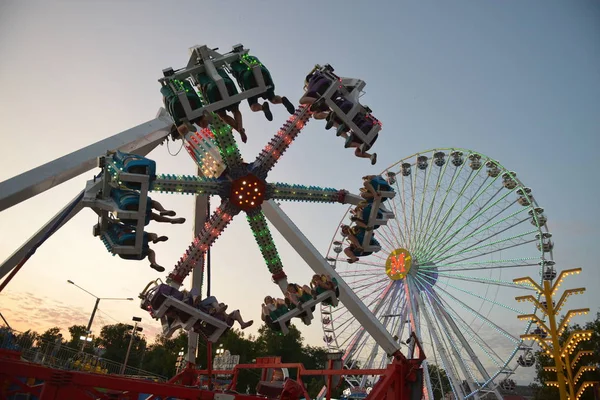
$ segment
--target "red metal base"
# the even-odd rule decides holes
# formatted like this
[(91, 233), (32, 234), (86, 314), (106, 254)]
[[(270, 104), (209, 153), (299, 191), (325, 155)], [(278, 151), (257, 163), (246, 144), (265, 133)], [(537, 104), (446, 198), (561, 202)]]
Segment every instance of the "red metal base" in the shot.
[(17, 393), (29, 394), (40, 400), (89, 400), (93, 399), (112, 400), (138, 400), (140, 394), (159, 398), (171, 397), (188, 400), (213, 400), (219, 392), (200, 389), (196, 386), (200, 376), (213, 375), (234, 375), (231, 384), (226, 393), (236, 400), (262, 400), (266, 398), (236, 393), (235, 388), (239, 371), (243, 369), (262, 369), (263, 373), (269, 368), (295, 368), (298, 372), (298, 380), (294, 381), (290, 379), (282, 386), (281, 393), (269, 394), (269, 398), (277, 398), (281, 400), (296, 400), (303, 396), (310, 399), (300, 377), (305, 376), (380, 375), (382, 376), (369, 395), (367, 400), (408, 400), (419, 399), (422, 392), (422, 381), (421, 359), (407, 359), (400, 353), (396, 354), (393, 361), (387, 369), (337, 370), (306, 370), (301, 363), (281, 363), (278, 357), (266, 358), (255, 364), (239, 364), (231, 371), (216, 371), (196, 370), (192, 364), (166, 383), (158, 383), (121, 377), (116, 375), (104, 375), (52, 369), (20, 360), (17, 352), (0, 350), (0, 400), (4, 400)]

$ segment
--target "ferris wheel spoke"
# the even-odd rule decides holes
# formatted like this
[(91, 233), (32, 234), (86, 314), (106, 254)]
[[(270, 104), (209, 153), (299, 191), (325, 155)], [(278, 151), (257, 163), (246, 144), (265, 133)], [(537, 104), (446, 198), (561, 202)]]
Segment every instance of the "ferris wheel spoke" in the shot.
[[(470, 291), (465, 290), (457, 287), (449, 283), (446, 283), (447, 286), (451, 287), (456, 290), (480, 299), (492, 304), (499, 306), (513, 312), (520, 314), (525, 314), (525, 312), (518, 310), (514, 308), (487, 298), (487, 297), (479, 295)], [(416, 278), (419, 279), (424, 283), (430, 284), (428, 276), (420, 276)], [(438, 291), (442, 291), (449, 296), (455, 297), (448, 291), (440, 286), (436, 286)]]
[(363, 258), (353, 263), (348, 263), (346, 259), (339, 259), (336, 261), (342, 263), (345, 265), (349, 265), (356, 266), (363, 265), (371, 267), (376, 267), (380, 268), (385, 265), (383, 264), (378, 262), (372, 261), (365, 261), (365, 258)]
[[(438, 228), (438, 221), (446, 203), (446, 201), (451, 193), (450, 186), (451, 188), (458, 178), (465, 164), (459, 168), (461, 169), (456, 168), (454, 169), (447, 188), (446, 189), (444, 196), (436, 212), (431, 225), (428, 222), (427, 228), (428, 236), (431, 236), (431, 232), (435, 232)], [(421, 248), (428, 245), (430, 241), (426, 240), (420, 247), (418, 250), (419, 251), (423, 250)]]
[[(497, 252), (500, 249), (492, 249), (492, 250), (485, 252), (477, 254), (457, 260), (453, 260), (453, 262), (460, 262), (487, 255)], [(502, 248), (501, 250), (506, 250), (524, 245), (528, 243), (535, 243), (536, 241), (535, 239), (529, 241), (517, 244), (516, 244)], [(443, 260), (441, 261), (443, 261), (447, 259), (447, 258)]]
[[(475, 343), (500, 370), (502, 359), (477, 333), (473, 331), (472, 327), (453, 309), (448, 302), (443, 300), (438, 294), (432, 294), (432, 298), (436, 301), (432, 305), (439, 316), (441, 321), (446, 327), (446, 333), (449, 335), (452, 331), (462, 344), (462, 348), (466, 350), (470, 357), (485, 380), (489, 380), (489, 375), (468, 343)], [(463, 332), (469, 336), (469, 342), (464, 337)], [(458, 323), (462, 323), (462, 327), (458, 327)]]
[[(352, 284), (357, 286), (353, 286), (353, 291), (358, 294), (362, 292), (363, 290), (370, 289), (372, 290), (374, 285), (381, 283), (385, 284), (387, 280), (386, 276), (377, 280), (373, 281), (374, 277), (370, 276), (372, 277), (367, 278), (363, 278), (358, 280), (353, 281)], [(360, 286), (355, 284), (360, 283)]]
[[(460, 383), (463, 380), (459, 378), (458, 368), (462, 369), (464, 377), (468, 379), (469, 375), (465, 372), (466, 368), (465, 364), (461, 362), (462, 358), (453, 339), (450, 335), (442, 335), (437, 333), (447, 331), (440, 328), (438, 319), (434, 312), (429, 312), (422, 297), (421, 302), (424, 316), (428, 327), (428, 331), (433, 342), (437, 345), (431, 348), (437, 348), (440, 353), (443, 367), (449, 379), (452, 391), (456, 398), (460, 398), (465, 397)], [(454, 354), (454, 358), (449, 356), (450, 352)], [(439, 372), (439, 363), (438, 365), (438, 374)], [(428, 297), (425, 298), (430, 301)], [(440, 378), (439, 382), (442, 383)], [(435, 350), (434, 355), (435, 358)]]
[[(395, 242), (389, 229), (382, 229), (386, 226), (383, 226), (373, 230), (373, 238), (376, 238), (380, 243), (382, 250), (388, 251), (388, 252), (395, 248), (396, 248)], [(380, 252), (376, 252), (371, 255), (377, 258), (382, 258), (379, 253)]]
[[(495, 214), (488, 218), (477, 226), (468, 234), (461, 239), (456, 241), (451, 245), (439, 251), (442, 252), (457, 246), (467, 240), (472, 238), (476, 235), (495, 228), (521, 213), (524, 209), (513, 213), (498, 220), (493, 220), (511, 207), (515, 202), (509, 202), (506, 206)], [(451, 235), (448, 235), (446, 240), (443, 244), (439, 244), (431, 251), (432, 253), (439, 248), (445, 246), (461, 231), (472, 222), (476, 219), (472, 217), (459, 229)], [(511, 229), (510, 225), (507, 229)]]
[(415, 230), (414, 228), (415, 236), (415, 243), (419, 243), (419, 238), (421, 235), (421, 229), (423, 222), (423, 211), (425, 200), (427, 190), (429, 181), (433, 168), (428, 162), (428, 166), (424, 173), (422, 190), (420, 196), (421, 197), (419, 207), (418, 217), (415, 218)]
[[(488, 192), (488, 190), (494, 182), (494, 180), (488, 182), (487, 186), (484, 187), (484, 185), (487, 180), (485, 178), (474, 192), (471, 197), (463, 208), (446, 227), (445, 230), (441, 230), (441, 237), (436, 241), (439, 243), (445, 243), (445, 238), (449, 236), (448, 242), (462, 230), (462, 227), (457, 230), (452, 234), (449, 235), (448, 233), (452, 228), (463, 216), (469, 209), (483, 194)], [(464, 192), (464, 190), (457, 196), (457, 200), (461, 197)], [(471, 182), (473, 182), (478, 175), (476, 172)], [(467, 222), (463, 227), (469, 223)]]
[[(455, 219), (452, 224), (449, 224), (445, 231), (438, 235), (435, 245), (431, 246), (430, 253), (435, 251), (440, 248), (445, 246), (455, 237), (479, 217), (482, 210), (487, 209), (489, 202), (493, 200), (497, 194), (501, 192), (499, 189), (493, 196), (488, 199), (484, 205), (475, 210), (473, 215), (465, 217), (462, 216), (468, 209), (468, 207), (463, 208), (461, 212)], [(505, 209), (500, 210), (497, 215), (489, 217), (488, 221), (483, 222), (482, 225), (484, 225), (510, 207), (514, 203), (510, 202)], [(452, 232), (449, 231), (459, 219), (464, 223)], [(491, 205), (490, 208), (500, 203), (506, 197), (502, 197)], [(494, 183), (493, 179), (489, 184), (486, 190)], [(481, 193), (486, 192), (484, 191), (480, 192)], [(474, 204), (470, 202), (469, 204)], [(479, 228), (478, 226), (475, 230)]]
[[(525, 257), (527, 258), (522, 258), (478, 261), (462, 263), (459, 261), (446, 264), (435, 264), (439, 271), (471, 271), (492, 269), (501, 268), (523, 267), (534, 266), (539, 266), (539, 262), (531, 263), (525, 263), (528, 261), (539, 260), (539, 257)], [(459, 267), (471, 266), (472, 265), (476, 266), (480, 265), (483, 267), (463, 268), (456, 268)], [(492, 264), (501, 264), (506, 262), (506, 265), (501, 265), (489, 266)], [(422, 266), (422, 268), (430, 268), (427, 266)]]
[[(369, 304), (366, 304), (369, 309), (376, 315), (383, 305), (385, 299), (387, 294), (392, 287), (393, 282), (389, 282), (387, 286), (383, 291), (381, 296), (372, 300)], [(346, 354), (352, 354), (355, 350), (355, 346), (358, 341), (366, 334), (366, 330), (361, 327), (356, 330), (355, 339), (351, 345), (347, 348)], [(340, 331), (339, 335), (336, 331), (336, 336), (343, 336)]]
[[(389, 297), (389, 300), (386, 307), (385, 312), (382, 316), (382, 324), (387, 331), (391, 332), (389, 325), (394, 325), (394, 317), (387, 317), (384, 315), (389, 315), (392, 313), (392, 309), (394, 305), (399, 299), (397, 299), (398, 293), (399, 292), (398, 287), (401, 285), (394, 285), (394, 289)], [(379, 350), (379, 346), (374, 340), (372, 342), (370, 353), (363, 368), (368, 369), (372, 368)], [(363, 376), (360, 384), (364, 386), (366, 382), (367, 376)]]
[(421, 225), (419, 229), (420, 233), (417, 240), (420, 244), (424, 239), (424, 235), (428, 235), (427, 234), (431, 220), (431, 213), (434, 207), (433, 206), (435, 203), (442, 179), (449, 163), (445, 163), (439, 170), (437, 180), (432, 194), (427, 211), (427, 214), (425, 219), (426, 223), (426, 228)]
[[(433, 227), (432, 232), (426, 242), (426, 243), (421, 244), (417, 250), (421, 251), (424, 246), (429, 246), (429, 244), (433, 242), (437, 242), (439, 236), (443, 230), (446, 222), (453, 212), (455, 207), (465, 191), (471, 185), (477, 174), (473, 174), (473, 170), (471, 170), (462, 187), (456, 196), (453, 202), (447, 210), (442, 219), (437, 225)], [(450, 192), (450, 190), (447, 191)]]
[(532, 230), (508, 237), (506, 237), (478, 246), (476, 245), (490, 239), (494, 236), (503, 232), (495, 233), (486, 238), (480, 240), (452, 254), (447, 255), (443, 254), (439, 254), (436, 258), (431, 258), (430, 262), (443, 261), (458, 256), (489, 248), (497, 249), (498, 245), (502, 245), (508, 243), (515, 245), (520, 245), (538, 241), (535, 239), (524, 241), (517, 241), (520, 239), (524, 239), (527, 237), (539, 232), (537, 229)]
[[(484, 232), (490, 231), (494, 228), (498, 227), (498, 225), (506, 221), (510, 218), (515, 217), (519, 212), (512, 214), (505, 218), (492, 224), (486, 226), (482, 225), (479, 227), (472, 233), (457, 241), (452, 245), (442, 249), (437, 253), (437, 256), (441, 256), (453, 248), (462, 244), (470, 239), (474, 238), (476, 234), (480, 234)], [(476, 244), (480, 243), (492, 237), (516, 227), (524, 222), (528, 221), (528, 218), (524, 219), (518, 220), (511, 225), (509, 225), (501, 229), (492, 231), (491, 235), (479, 240)], [(485, 223), (490, 222), (486, 221)]]
[[(397, 240), (398, 247), (407, 246), (408, 244), (408, 240), (401, 226), (399, 221), (400, 215), (398, 211), (397, 200), (398, 198), (402, 198), (402, 195), (397, 195), (392, 198), (387, 200), (392, 204), (392, 209), (394, 214), (394, 218), (390, 219), (388, 223), (392, 223), (396, 225), (394, 226), (389, 225), (388, 229), (393, 232), (397, 232), (400, 236)], [(398, 189), (397, 180), (395, 184)], [(381, 229), (386, 227), (382, 227)]]
[(348, 277), (350, 277), (371, 276), (375, 274), (379, 274), (381, 273), (381, 269), (373, 269), (371, 270), (360, 270), (348, 271), (344, 271), (338, 274), (343, 278)]
[(416, 196), (415, 194), (418, 176), (418, 169), (413, 176), (413, 174), (411, 174), (410, 196), (411, 200), (410, 209), (410, 217), (408, 229), (408, 233), (410, 238), (410, 244), (414, 243), (415, 237), (414, 227), (415, 219), (415, 200)]
[(408, 183), (412, 189), (412, 174), (408, 178), (402, 175), (402, 188), (399, 187), (398, 180), (396, 183), (396, 188), (397, 188), (396, 192), (401, 194), (401, 204), (404, 223), (404, 233), (407, 246), (410, 246), (411, 243), (410, 228), (407, 216), (407, 199), (405, 186), (406, 182), (404, 181), (410, 180)]
[(283, 271), (283, 266), (269, 228), (265, 217), (262, 211), (258, 209), (255, 209), (247, 212), (247, 219), (256, 241), (270, 273), (274, 275)]
[[(535, 288), (528, 286), (516, 284), (514, 282), (508, 281), (499, 280), (488, 278), (476, 277), (456, 274), (454, 273), (450, 273), (440, 272), (438, 269), (437, 274), (445, 278), (450, 279), (465, 281), (487, 285), (491, 284), (500, 286), (509, 287), (515, 289), (537, 292)], [(422, 275), (427, 276), (426, 273)]]
[[(468, 225), (472, 222), (476, 220), (494, 207), (499, 206), (501, 202), (506, 201), (506, 206), (490, 217), (485, 221), (474, 229), (468, 236), (475, 233), (479, 228), (487, 226), (485, 225), (507, 210), (517, 202), (508, 200), (507, 201), (508, 196), (514, 191), (510, 190), (491, 204), (488, 205), (489, 201), (483, 206), (472, 216), (467, 220), (460, 230)], [(506, 219), (502, 219), (497, 223), (501, 223), (513, 216), (509, 215)], [(497, 193), (489, 200), (491, 201), (498, 193), (502, 192), (500, 188)], [(497, 224), (492, 224), (490, 228), (495, 226)], [(440, 246), (438, 245), (436, 248)]]

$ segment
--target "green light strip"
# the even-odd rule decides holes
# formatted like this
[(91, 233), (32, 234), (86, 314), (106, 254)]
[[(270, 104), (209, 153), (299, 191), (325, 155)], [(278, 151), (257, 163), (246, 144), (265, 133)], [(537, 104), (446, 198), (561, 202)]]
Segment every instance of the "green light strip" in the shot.
[(264, 215), (260, 210), (257, 213), (247, 214), (247, 219), (257, 243), (269, 270), (273, 274), (279, 273), (284, 269), (280, 258), (278, 254)]

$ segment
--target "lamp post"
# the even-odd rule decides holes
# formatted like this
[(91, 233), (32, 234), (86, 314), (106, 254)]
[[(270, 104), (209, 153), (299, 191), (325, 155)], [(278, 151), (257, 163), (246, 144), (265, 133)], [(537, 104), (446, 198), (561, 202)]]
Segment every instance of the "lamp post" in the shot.
[(87, 293), (96, 299), (95, 305), (91, 314), (88, 324), (86, 328), (86, 334), (85, 339), (82, 344), (81, 351), (83, 351), (88, 340), (87, 339), (91, 331), (91, 328), (100, 300), (122, 300), (133, 301), (133, 298), (102, 298), (98, 297), (85, 289), (76, 284), (71, 280), (67, 280), (68, 283), (73, 285), (83, 291)]
[(134, 317), (131, 319), (135, 322), (134, 326), (129, 326), (132, 330), (128, 347), (125, 359), (123, 364), (121, 368), (120, 374), (122, 375), (126, 372), (125, 371), (130, 353), (135, 334), (139, 332), (143, 331), (143, 328), (137, 326), (138, 322), (141, 322), (142, 319), (139, 317)]
[[(576, 397), (575, 386), (581, 374), (573, 375), (573, 368), (579, 358), (577, 355), (575, 362), (571, 362), (570, 357), (578, 343), (591, 337), (591, 331), (573, 331), (562, 347), (559, 341), (560, 337), (567, 328), (570, 320), (573, 316), (587, 314), (590, 308), (569, 310), (558, 324), (557, 317), (564, 306), (568, 297), (574, 294), (581, 294), (585, 293), (585, 288), (568, 289), (563, 292), (558, 303), (554, 302), (553, 298), (562, 282), (567, 276), (581, 273), (581, 267), (562, 271), (554, 284), (544, 276), (543, 285), (539, 285), (530, 277), (514, 279), (514, 283), (532, 286), (544, 299), (541, 303), (532, 295), (516, 297), (517, 302), (530, 301), (548, 317), (548, 325), (534, 314), (520, 315), (516, 318), (536, 323), (538, 327), (550, 336), (546, 339), (535, 333), (525, 334), (520, 337), (525, 340), (535, 340), (546, 354), (555, 360), (555, 367), (544, 367), (548, 371), (553, 371), (557, 373), (557, 381), (546, 381), (546, 385), (558, 387), (561, 400), (574, 400), (579, 398), (582, 392), (591, 382), (583, 382)], [(546, 341), (551, 342), (550, 346)], [(567, 396), (567, 389), (570, 394)]]

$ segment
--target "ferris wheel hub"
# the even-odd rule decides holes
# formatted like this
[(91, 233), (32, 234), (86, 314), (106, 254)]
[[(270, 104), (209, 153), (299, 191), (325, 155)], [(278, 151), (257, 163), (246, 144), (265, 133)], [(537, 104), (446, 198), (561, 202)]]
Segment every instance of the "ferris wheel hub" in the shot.
[(403, 248), (397, 248), (390, 253), (386, 261), (385, 267), (386, 273), (390, 279), (396, 281), (404, 279), (411, 270), (413, 260), (411, 255), (409, 251)]

